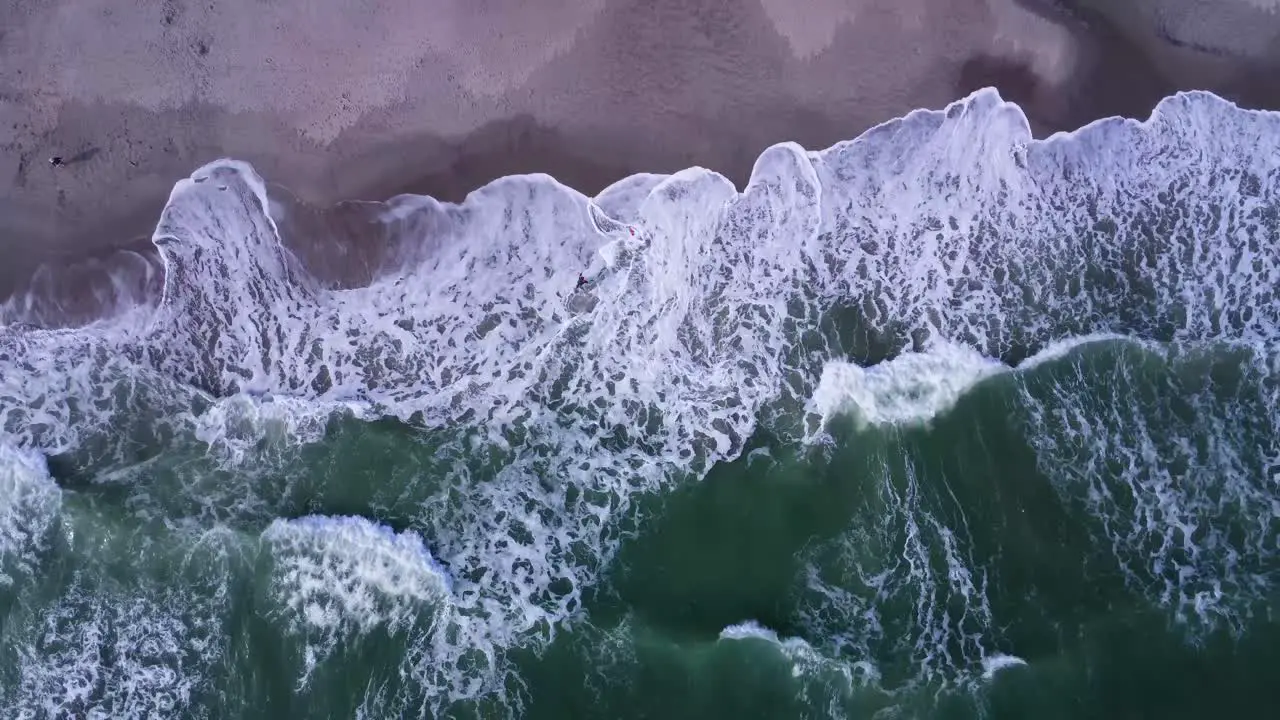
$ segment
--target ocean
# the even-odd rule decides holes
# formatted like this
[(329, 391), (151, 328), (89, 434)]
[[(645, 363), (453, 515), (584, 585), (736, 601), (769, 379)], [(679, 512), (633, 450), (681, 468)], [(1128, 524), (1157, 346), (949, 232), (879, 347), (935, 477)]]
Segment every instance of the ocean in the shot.
[(630, 177), (590, 199), (544, 175), (500, 178), (456, 205), (402, 195), (378, 207), (393, 246), (372, 282), (338, 288), (312, 275), (280, 240), (287, 213), (251, 166), (226, 159), (177, 182), (153, 234), (162, 267), (155, 292), (73, 327), (44, 327), (11, 302), (0, 330), (0, 717), (16, 718), (1183, 718), (1272, 716), (1280, 691), (1280, 114), (1246, 111), (1206, 92), (1167, 97), (1147, 122), (1111, 119), (1036, 141), (1021, 110), (985, 89), (938, 111), (917, 111), (817, 153), (786, 143), (765, 150), (742, 191), (710, 169)]

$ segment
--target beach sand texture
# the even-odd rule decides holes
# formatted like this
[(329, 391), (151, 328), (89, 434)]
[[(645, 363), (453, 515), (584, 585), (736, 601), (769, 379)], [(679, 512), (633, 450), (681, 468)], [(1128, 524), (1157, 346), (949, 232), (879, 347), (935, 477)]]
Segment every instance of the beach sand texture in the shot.
[[(820, 148), (917, 107), (936, 107), (988, 84), (1024, 107), (1040, 135), (1110, 114), (1145, 115), (1159, 98), (1178, 88), (1205, 88), (1255, 106), (1275, 105), (1280, 20), (1274, 0), (1141, 0), (1121, 6), (1096, 0), (1064, 3), (999, 0), (369, 0), (318, 3), (300, 0), (44, 0), (10, 0), (0, 10), (0, 297), (21, 285), (39, 263), (61, 263), (144, 243), (173, 182), (204, 162), (226, 155), (243, 159), (311, 205), (352, 198), (381, 199), (409, 190), (455, 201), (494, 177), (544, 171), (587, 193), (638, 171), (666, 172), (693, 165), (713, 168), (741, 184), (762, 148), (785, 139)], [(49, 157), (63, 156), (65, 167), (51, 167)]]

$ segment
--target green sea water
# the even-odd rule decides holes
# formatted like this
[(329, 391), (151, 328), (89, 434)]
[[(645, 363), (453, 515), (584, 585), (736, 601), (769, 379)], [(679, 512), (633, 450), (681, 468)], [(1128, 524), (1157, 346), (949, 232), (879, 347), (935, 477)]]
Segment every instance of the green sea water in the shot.
[[(545, 645), (505, 650), (503, 691), (441, 706), (446, 717), (612, 718), (977, 717), (1005, 718), (1264, 717), (1280, 700), (1280, 623), (1273, 619), (1276, 519), (1252, 515), (1267, 478), (1234, 477), (1210, 449), (1215, 437), (1234, 437), (1240, 452), (1272, 443), (1274, 429), (1249, 407), (1260, 400), (1244, 353), (1153, 353), (1131, 342), (1089, 343), (1031, 368), (988, 376), (925, 421), (873, 423), (853, 405), (811, 443), (783, 443), (762, 428), (739, 458), (640, 498), (598, 583)], [(302, 718), (387, 717), (432, 703), (430, 687), (405, 674), (406, 659), (427, 651), (421, 638), (436, 631), (438, 601), (380, 539), (405, 530), (432, 545), (465, 495), (441, 474), (442, 438), (398, 422), (368, 422), (336, 414), (305, 447), (267, 435), (252, 447), (254, 471), (222, 471), (198, 440), (138, 447), (139, 463), (106, 474), (79, 458), (55, 458), (50, 467), (62, 490), (62, 506), (34, 574), (4, 587), (2, 680), (12, 716), (41, 717), (41, 697), (63, 708), (56, 716), (96, 716), (91, 707), (110, 696), (117, 710), (146, 706), (155, 717)], [(358, 517), (362, 543), (344, 555), (278, 531), (282, 518)], [(1096, 442), (1047, 417), (1073, 412), (1100, 424), (1102, 435), (1145, 436), (1167, 447), (1136, 475), (1122, 462), (1123, 446)], [(1174, 481), (1204, 486), (1160, 487), (1159, 468), (1182, 470)], [(1167, 530), (1174, 520), (1196, 526), (1187, 536)], [(486, 471), (477, 452), (477, 481), (496, 482)], [(1246, 553), (1255, 540), (1266, 553)]]

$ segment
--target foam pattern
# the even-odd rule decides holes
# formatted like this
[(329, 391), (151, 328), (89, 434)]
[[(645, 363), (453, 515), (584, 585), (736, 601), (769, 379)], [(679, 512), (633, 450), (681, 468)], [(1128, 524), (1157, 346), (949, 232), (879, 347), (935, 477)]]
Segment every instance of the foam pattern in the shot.
[(470, 699), (490, 689), (505, 668), (501, 658), (475, 649), (492, 647), (492, 639), (483, 636), (489, 627), (452, 603), (452, 580), (413, 530), (396, 533), (361, 518), (316, 516), (272, 523), (263, 535), (271, 562), (272, 592), (291, 634), (303, 640), (298, 686), (307, 687), (316, 668), (354, 641), (375, 631), (397, 638), (408, 645), (399, 673), (407, 682), (394, 690), (379, 687), (366, 694), (364, 711), (381, 715), (430, 710), (439, 712), (450, 703)]
[(127, 588), (82, 569), (71, 572), (64, 584), (51, 577), (42, 592), (51, 593), (50, 602), (21, 604), (6, 617), (6, 635), (0, 643), (5, 668), (16, 668), (14, 681), (0, 688), (0, 715), (16, 718), (84, 717), (91, 718), (213, 717), (217, 701), (213, 680), (228, 659), (227, 623), (231, 572), (241, 553), (234, 536), (215, 530), (169, 544), (175, 552), (158, 551), (156, 544), (80, 508), (78, 558), (90, 566), (130, 564), (138, 574), (134, 586)]
[(22, 451), (0, 442), (0, 588), (12, 593), (15, 585), (36, 573), (41, 554), (48, 549), (61, 510), (61, 491), (50, 477), (43, 457), (30, 450)]
[[(246, 164), (219, 160), (176, 184), (154, 234), (166, 271), (161, 301), (72, 331), (0, 327), (0, 443), (47, 453), (80, 452), (118, 461), (134, 435), (164, 425), (225, 446), (228, 464), (247, 459), (208, 406), (269, 394), (306, 406), (393, 416), (429, 427), (473, 428), (450, 477), (454, 500), (424, 505), (419, 527), (455, 582), (449, 604), (481, 629), (459, 635), (486, 659), (514, 646), (539, 649), (574, 615), (634, 516), (632, 497), (702, 473), (718, 460), (735, 457), (762, 422), (784, 437), (802, 438), (828, 363), (929, 353), (948, 346), (1011, 365), (1063, 339), (1107, 333), (1148, 341), (1242, 347), (1263, 384), (1274, 382), (1280, 278), (1275, 187), (1280, 180), (1280, 116), (1240, 110), (1209, 93), (1184, 93), (1164, 100), (1147, 122), (1107, 119), (1068, 135), (1034, 141), (1021, 110), (984, 89), (939, 111), (917, 111), (819, 153), (784, 143), (764, 151), (742, 193), (715, 172), (698, 169), (622, 181), (593, 201), (543, 175), (503, 178), (471, 194), (460, 206), (400, 197), (386, 207), (389, 215), (431, 214), (419, 236), (401, 238), (403, 264), (362, 288), (333, 290), (316, 283), (282, 244), (261, 178)], [(975, 663), (985, 656), (982, 582), (956, 545), (957, 570), (947, 582), (971, 602), (961, 653)], [(437, 677), (436, 697), (473, 698), (512, 687), (496, 673)], [(1164, 460), (1141, 452), (1140, 438), (1113, 434), (1101, 453), (1134, 459), (1134, 472), (1159, 484)], [(1165, 569), (1134, 574), (1178, 612), (1204, 596), (1163, 589)], [(927, 674), (948, 667), (924, 635), (912, 635)], [(266, 423), (309, 439), (321, 436), (318, 422)], [(1223, 448), (1210, 466), (1258, 476), (1260, 461), (1230, 466)], [(491, 471), (475, 472), (467, 449), (503, 457)], [(1038, 448), (1049, 466), (1064, 450), (1048, 440)], [(1231, 552), (1275, 555), (1274, 546), (1230, 546)], [(1275, 403), (1258, 407), (1275, 436)], [(579, 271), (593, 276), (586, 293), (573, 293)], [(894, 488), (895, 504), (910, 506), (910, 489)], [(344, 530), (322, 535), (338, 546), (350, 540)], [(1147, 489), (1152, 504), (1169, 496)], [(1085, 408), (1085, 421), (1106, 408)]]
[(1048, 382), (1033, 377), (1021, 386), (1021, 400), (1040, 467), (1069, 505), (1077, 510), (1133, 589), (1169, 608), (1194, 637), (1221, 626), (1242, 633), (1261, 599), (1269, 597), (1276, 580), (1276, 539), (1280, 533), (1280, 420), (1275, 413), (1280, 394), (1274, 354), (1266, 362), (1253, 349), (1207, 346), (1190, 349), (1127, 342), (1111, 345), (1106, 353), (1074, 353), (1056, 362), (1063, 365)]

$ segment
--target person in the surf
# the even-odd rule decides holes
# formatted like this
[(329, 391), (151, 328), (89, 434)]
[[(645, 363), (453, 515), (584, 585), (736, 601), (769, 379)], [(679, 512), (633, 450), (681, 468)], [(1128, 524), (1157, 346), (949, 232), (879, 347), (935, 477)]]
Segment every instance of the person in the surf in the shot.
[(581, 289), (590, 282), (580, 273), (578, 277), (577, 283), (575, 288), (575, 292)]

